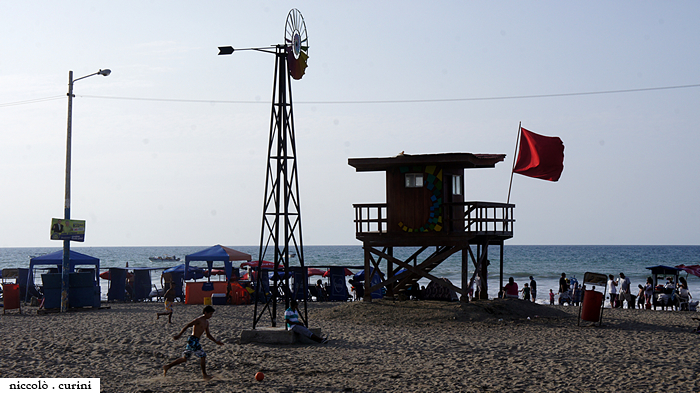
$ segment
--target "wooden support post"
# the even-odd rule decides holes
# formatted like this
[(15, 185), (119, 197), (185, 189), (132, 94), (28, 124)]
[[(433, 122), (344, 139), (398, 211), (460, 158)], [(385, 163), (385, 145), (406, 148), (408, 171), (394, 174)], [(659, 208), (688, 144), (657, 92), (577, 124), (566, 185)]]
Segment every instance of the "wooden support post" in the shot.
[[(393, 271), (394, 267), (392, 262), (389, 258), (387, 261), (387, 278), (391, 278), (394, 276)], [(393, 284), (386, 286), (386, 297), (391, 298), (393, 298), (395, 294), (394, 293), (394, 284)], [(393, 247), (385, 247), (386, 253), (391, 256), (393, 257)]]
[(478, 257), (480, 261), (480, 269), (481, 269), (479, 274), (481, 279), (481, 290), (479, 296), (480, 299), (488, 300), (488, 267), (489, 263), (488, 258), (488, 241), (486, 244), (481, 246), (481, 252)]
[(501, 241), (500, 244), (500, 275), (499, 294), (500, 292), (504, 286), (503, 281), (504, 283), (504, 254), (503, 241)]
[(364, 248), (364, 290), (364, 295), (363, 300), (366, 301), (371, 302), (371, 294), (369, 290), (371, 286), (370, 265), (370, 260), (371, 256), (370, 251), (370, 246), (366, 243), (363, 248)]
[[(468, 251), (463, 248), (461, 252), (462, 260), (462, 285), (463, 293), (460, 299), (461, 302), (467, 302), (470, 300), (468, 295), (470, 291), (469, 285), (468, 268)], [(469, 247), (469, 245), (466, 246)]]

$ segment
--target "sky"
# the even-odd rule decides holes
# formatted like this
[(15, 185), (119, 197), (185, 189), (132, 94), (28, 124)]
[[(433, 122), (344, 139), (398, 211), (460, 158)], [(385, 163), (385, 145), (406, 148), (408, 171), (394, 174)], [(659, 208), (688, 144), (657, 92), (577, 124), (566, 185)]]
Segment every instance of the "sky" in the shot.
[(283, 43), (285, 20), (292, 7), (303, 13), (309, 39), (309, 59), (305, 77), (292, 83), (304, 245), (356, 245), (353, 203), (385, 203), (384, 173), (358, 173), (346, 163), (351, 158), (456, 152), (507, 154), (495, 169), (466, 170), (465, 199), (506, 203), (519, 123), (530, 131), (563, 139), (565, 147), (564, 170), (558, 183), (514, 175), (510, 202), (516, 204), (513, 245), (604, 244), (700, 245), (699, 169), (700, 83), (700, 2), (604, 1), (296, 1), (22, 1), (0, 1), (0, 201), (3, 221), (0, 247), (60, 247), (62, 242), (49, 240), (51, 219), (64, 217), (68, 72), (78, 78), (108, 67), (110, 76), (95, 76), (75, 82), (72, 125), (71, 218), (86, 220), (85, 242), (76, 246), (161, 246), (258, 245), (260, 237), (275, 56), (250, 50), (219, 57), (217, 46), (256, 47)]

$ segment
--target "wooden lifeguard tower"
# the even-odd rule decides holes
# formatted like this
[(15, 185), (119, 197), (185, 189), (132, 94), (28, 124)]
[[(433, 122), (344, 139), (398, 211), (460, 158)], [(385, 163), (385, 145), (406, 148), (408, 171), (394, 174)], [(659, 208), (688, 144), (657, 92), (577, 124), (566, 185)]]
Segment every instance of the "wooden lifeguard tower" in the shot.
[[(513, 204), (491, 202), (465, 201), (464, 168), (494, 168), (497, 163), (504, 160), (505, 154), (450, 153), (411, 155), (401, 153), (395, 157), (377, 158), (350, 158), (347, 163), (359, 172), (386, 171), (386, 203), (354, 204), (356, 236), (363, 243), (366, 278), (364, 282), (364, 300), (371, 301), (371, 293), (385, 286), (387, 297), (398, 296), (421, 278), (425, 278), (458, 292), (466, 302), (469, 286), (468, 267), (470, 259), (475, 267), (472, 282), (477, 272), (481, 280), (479, 298), (487, 299), (487, 288), (488, 245), (500, 245), (500, 281), (503, 286), (503, 242), (513, 237)], [(449, 257), (461, 251), (462, 266), (462, 289), (429, 273)], [(418, 249), (403, 261), (394, 257), (394, 249), (398, 247), (410, 247)], [(376, 269), (388, 273), (373, 285), (369, 274)], [(380, 263), (386, 260), (386, 269), (380, 269)], [(396, 275), (402, 267), (408, 272)]]

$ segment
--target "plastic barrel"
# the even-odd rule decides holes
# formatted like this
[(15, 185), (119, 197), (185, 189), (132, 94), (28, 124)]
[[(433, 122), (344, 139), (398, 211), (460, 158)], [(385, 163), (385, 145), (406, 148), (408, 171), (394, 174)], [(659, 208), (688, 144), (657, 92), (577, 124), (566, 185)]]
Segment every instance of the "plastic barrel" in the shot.
[(211, 297), (204, 297), (203, 300), (203, 304), (206, 305), (212, 305), (212, 301)]
[(4, 300), (4, 310), (16, 309), (20, 308), (20, 284), (3, 284)]
[(583, 320), (593, 322), (598, 322), (600, 318), (601, 307), (603, 299), (603, 293), (592, 290), (586, 290), (585, 293), (582, 305), (581, 318)]

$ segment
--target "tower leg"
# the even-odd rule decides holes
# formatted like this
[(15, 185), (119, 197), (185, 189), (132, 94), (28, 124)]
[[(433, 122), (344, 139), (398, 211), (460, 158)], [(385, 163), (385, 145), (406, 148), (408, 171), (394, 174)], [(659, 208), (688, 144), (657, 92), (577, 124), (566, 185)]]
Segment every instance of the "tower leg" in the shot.
[(461, 302), (466, 302), (470, 301), (470, 292), (468, 272), (468, 266), (469, 261), (468, 256), (468, 251), (464, 248), (461, 253), (462, 267), (462, 273), (461, 277), (462, 283), (463, 294), (460, 299)]
[(490, 263), (488, 259), (488, 242), (480, 247), (481, 252), (479, 256), (480, 264), (480, 270), (479, 275), (481, 279), (481, 290), (479, 294), (479, 299), (488, 299), (488, 266)]
[(370, 268), (370, 261), (371, 255), (369, 249), (370, 246), (366, 245), (362, 248), (364, 248), (364, 266), (365, 264), (364, 274), (365, 272), (363, 286), (364, 284), (364, 295), (363, 300), (366, 301), (371, 302), (371, 294), (369, 291), (371, 285)]

